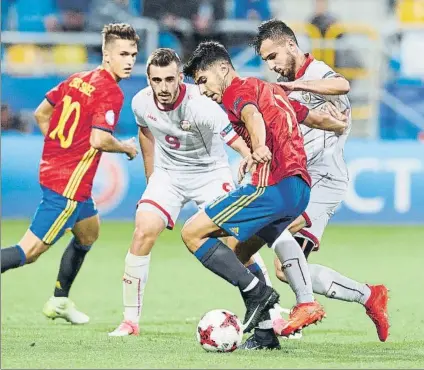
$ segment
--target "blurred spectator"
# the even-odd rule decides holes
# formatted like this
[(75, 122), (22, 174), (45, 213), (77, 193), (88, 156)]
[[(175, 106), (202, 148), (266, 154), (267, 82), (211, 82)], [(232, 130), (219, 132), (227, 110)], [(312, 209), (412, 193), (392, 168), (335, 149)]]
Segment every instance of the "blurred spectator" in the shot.
[(132, 19), (138, 17), (134, 10), (130, 5), (129, 0), (91, 0), (89, 11), (88, 28), (92, 31), (98, 32), (101, 31), (104, 25), (110, 23), (132, 23)]
[[(324, 37), (329, 28), (334, 24), (338, 22), (337, 18), (329, 12), (328, 7), (328, 0), (315, 0), (315, 12), (313, 16), (309, 22), (313, 25), (317, 27), (323, 37)], [(342, 68), (362, 68), (362, 63), (358, 59), (353, 51), (353, 50), (344, 48), (336, 50), (334, 63), (335, 67)], [(344, 47), (347, 41), (345, 35), (346, 34), (341, 34), (335, 39), (344, 41)]]
[(54, 6), (55, 14), (52, 14), (46, 18), (45, 23), (48, 31), (64, 31), (79, 32), (84, 30), (86, 25), (86, 15), (88, 11), (91, 0), (54, 0)]
[(234, 0), (234, 11), (233, 18), (238, 19), (262, 20), (266, 20), (271, 18), (271, 13), (269, 4), (268, 0)]
[(18, 115), (14, 115), (10, 110), (8, 104), (1, 104), (1, 127), (2, 131), (16, 131), (26, 133), (32, 132), (29, 122), (28, 122)]
[(225, 17), (225, 5), (224, 0), (186, 0), (176, 0), (171, 2), (167, 0), (144, 0), (143, 5), (143, 15), (147, 17), (153, 18), (159, 21), (163, 29), (171, 32), (183, 43), (185, 54), (191, 52), (198, 43), (206, 39), (216, 38), (215, 29), (215, 23)]
[[(105, 24), (114, 23), (128, 23), (133, 24), (137, 32), (141, 38), (140, 43), (142, 46), (144, 38), (143, 39), (144, 30), (138, 29), (135, 25), (140, 23), (134, 21), (138, 17), (136, 12), (129, 0), (91, 0), (89, 9), (87, 27), (89, 31), (100, 32)], [(92, 62), (101, 62), (101, 46), (89, 48), (89, 57)], [(142, 60), (141, 54), (138, 59), (138, 62)]]

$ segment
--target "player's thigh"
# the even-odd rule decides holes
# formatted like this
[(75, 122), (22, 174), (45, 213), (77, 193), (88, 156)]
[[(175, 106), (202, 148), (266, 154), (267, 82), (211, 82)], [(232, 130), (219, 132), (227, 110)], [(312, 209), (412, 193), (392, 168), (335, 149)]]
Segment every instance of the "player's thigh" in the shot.
[(145, 212), (154, 213), (162, 219), (168, 229), (172, 230), (178, 218), (178, 216), (185, 202), (185, 197), (175, 183), (175, 180), (170, 173), (160, 169), (155, 169), (154, 173), (150, 176), (149, 182), (140, 200), (137, 205), (137, 213), (142, 211)]
[(91, 246), (98, 239), (100, 231), (100, 218), (98, 214), (98, 211), (92, 198), (91, 198), (81, 204), (81, 208), (78, 215), (76, 222), (72, 230), (73, 234), (81, 245), (86, 246)]
[[(52, 245), (64, 234), (65, 230), (70, 229), (74, 226), (79, 213), (80, 203), (76, 201), (68, 199), (46, 188), (43, 188), (43, 197), (35, 213), (29, 228), (30, 233), (27, 233), (21, 241), (22, 247), (27, 254), (34, 255), (41, 254), (40, 249), (46, 249), (46, 246)], [(43, 244), (36, 242), (34, 236), (40, 240)]]

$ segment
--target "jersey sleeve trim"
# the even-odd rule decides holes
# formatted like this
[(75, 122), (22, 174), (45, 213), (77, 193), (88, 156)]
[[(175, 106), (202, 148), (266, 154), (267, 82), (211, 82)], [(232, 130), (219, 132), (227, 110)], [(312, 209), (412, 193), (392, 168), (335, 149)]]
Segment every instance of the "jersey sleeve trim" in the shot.
[(252, 105), (256, 107), (259, 112), (259, 108), (257, 104), (258, 103), (256, 103), (252, 101), (246, 101), (248, 102), (244, 102), (239, 109), (239, 115), (241, 119), (242, 111), (247, 105)]
[(48, 104), (52, 105), (53, 107), (57, 104), (55, 103), (46, 95), (45, 94), (45, 99), (50, 103)]
[(229, 146), (231, 146), (240, 136), (238, 134), (235, 134), (230, 140), (225, 143)]
[(112, 134), (113, 132), (113, 130), (105, 128), (106, 127), (96, 126), (92, 126), (92, 128), (98, 129), (103, 131), (108, 132)]
[(309, 109), (306, 109), (302, 111), (297, 118), (298, 118), (298, 123), (300, 124), (304, 122), (308, 116), (309, 114)]

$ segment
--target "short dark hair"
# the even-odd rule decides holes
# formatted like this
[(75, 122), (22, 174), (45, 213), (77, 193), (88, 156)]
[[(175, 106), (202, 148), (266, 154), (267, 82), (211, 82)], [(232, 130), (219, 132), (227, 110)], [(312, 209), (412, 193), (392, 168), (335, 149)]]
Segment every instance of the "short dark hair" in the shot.
[(149, 75), (149, 68), (151, 65), (160, 67), (164, 67), (168, 66), (174, 62), (177, 64), (179, 70), (181, 69), (182, 63), (180, 58), (174, 49), (167, 48), (158, 48), (150, 55), (147, 61), (146, 66), (146, 71)]
[(293, 31), (287, 24), (282, 21), (276, 19), (272, 19), (262, 23), (258, 28), (258, 32), (250, 44), (254, 47), (257, 54), (259, 54), (262, 43), (265, 39), (270, 39), (274, 41), (290, 39), (298, 45), (297, 39)]
[(197, 71), (202, 70), (206, 70), (210, 66), (219, 61), (224, 61), (230, 64), (231, 67), (234, 68), (229, 54), (225, 47), (218, 42), (214, 41), (206, 41), (200, 43), (197, 47), (188, 61), (185, 65), (183, 69), (184, 74), (189, 77), (193, 78)]
[(126, 23), (111, 23), (104, 26), (102, 31), (103, 43), (103, 47), (112, 41), (119, 39), (129, 40), (134, 41), (137, 45), (140, 39), (135, 30), (132, 26)]

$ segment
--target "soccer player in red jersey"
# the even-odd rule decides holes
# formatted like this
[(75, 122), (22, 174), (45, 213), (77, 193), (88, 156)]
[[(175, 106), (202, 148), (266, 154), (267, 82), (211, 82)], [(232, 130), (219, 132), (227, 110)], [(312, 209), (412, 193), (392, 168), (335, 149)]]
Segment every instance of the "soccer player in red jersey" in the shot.
[(201, 92), (217, 102), (223, 104), (234, 127), (250, 147), (252, 154), (242, 162), (242, 174), (253, 169), (252, 183), (245, 185), (214, 201), (187, 222), (182, 231), (182, 238), (188, 248), (205, 267), (239, 288), (246, 304), (245, 327), (244, 331), (248, 332), (256, 326), (279, 299), (278, 293), (254, 276), (237, 258), (233, 251), (217, 238), (224, 235), (231, 235), (242, 243), (255, 235), (259, 236), (275, 249), (291, 287), (296, 295), (297, 302), (285, 336), (322, 319), (325, 314), (321, 305), (314, 300), (310, 276), (306, 259), (294, 238), (291, 243), (281, 244), (277, 238), (284, 229), (305, 210), (309, 200), (310, 188), (310, 178), (306, 168), (306, 156), (297, 118), (305, 119), (310, 113), (298, 105), (294, 110), (283, 89), (279, 85), (267, 83), (256, 78), (241, 79), (237, 74), (226, 49), (218, 42), (204, 42), (199, 45), (183, 70), (186, 75), (193, 77)]
[(102, 152), (125, 153), (130, 160), (138, 154), (134, 140), (120, 141), (113, 136), (123, 102), (123, 94), (118, 85), (119, 81), (130, 76), (137, 55), (139, 38), (134, 29), (128, 24), (109, 24), (103, 28), (103, 61), (102, 66), (91, 71), (74, 74), (47, 93), (44, 99), (35, 112), (35, 117), (44, 136), (44, 146), (40, 164), (39, 179), (43, 194), (42, 199), (29, 228), (20, 241), (15, 245), (1, 250), (1, 273), (33, 262), (62, 236), (66, 229), (71, 229), (74, 236), (63, 255), (57, 280), (54, 295), (44, 307), (44, 313), (51, 318), (62, 317), (73, 323), (88, 323), (88, 317), (75, 309), (74, 305), (68, 298), (70, 288), (82, 264), (86, 254), (99, 235), (99, 216), (91, 195), (93, 180), (98, 167)]

